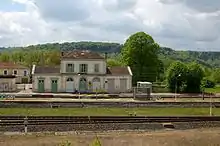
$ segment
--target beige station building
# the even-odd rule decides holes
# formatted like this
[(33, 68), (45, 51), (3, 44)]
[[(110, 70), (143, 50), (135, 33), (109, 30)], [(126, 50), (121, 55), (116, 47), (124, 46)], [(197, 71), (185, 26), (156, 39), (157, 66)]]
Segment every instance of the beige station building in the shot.
[(116, 67), (107, 67), (107, 56), (104, 57), (99, 54), (95, 52), (87, 51), (74, 50), (74, 51), (65, 52), (61, 52), (61, 60), (59, 66), (38, 66), (34, 65), (32, 72), (32, 88), (33, 92), (38, 92), (42, 93), (46, 92), (51, 93), (73, 93), (77, 91), (80, 93), (87, 92), (91, 93), (92, 92), (96, 92), (121, 93), (131, 91), (132, 87), (132, 72), (129, 66), (123, 67), (120, 66)]
[(17, 88), (16, 84), (26, 84), (30, 81), (29, 74), (29, 68), (25, 66), (18, 64), (17, 64), (10, 62), (0, 62), (0, 92), (14, 92), (18, 89)]

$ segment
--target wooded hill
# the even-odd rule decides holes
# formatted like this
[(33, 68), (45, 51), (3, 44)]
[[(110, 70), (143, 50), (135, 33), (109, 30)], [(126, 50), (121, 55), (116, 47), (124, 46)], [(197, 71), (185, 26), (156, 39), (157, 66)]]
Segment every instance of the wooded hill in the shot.
[[(220, 67), (220, 52), (210, 52), (190, 51), (177, 51), (170, 48), (165, 47), (161, 47), (159, 51), (159, 57), (163, 62), (165, 66), (167, 66), (172, 62), (178, 60), (184, 62), (190, 62), (195, 61), (204, 66), (213, 68)], [(124, 45), (116, 43), (96, 42), (71, 42), (69, 43), (64, 43), (58, 44), (60, 43), (42, 44), (25, 47), (14, 47), (6, 48), (2, 47), (1, 46), (0, 51), (11, 50), (23, 50), (27, 51), (32, 50), (60, 50), (58, 49), (65, 50), (69, 50), (78, 49), (96, 51), (102, 53), (106, 52), (111, 53), (119, 53), (121, 49)]]

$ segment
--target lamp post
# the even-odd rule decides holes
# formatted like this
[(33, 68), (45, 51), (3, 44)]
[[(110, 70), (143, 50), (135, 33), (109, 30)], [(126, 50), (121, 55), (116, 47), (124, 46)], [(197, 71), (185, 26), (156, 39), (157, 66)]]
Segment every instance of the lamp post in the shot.
[(178, 77), (182, 76), (181, 75), (180, 73), (176, 78), (175, 89), (175, 102), (177, 98), (177, 87)]
[[(79, 88), (80, 86), (80, 74), (78, 74), (79, 78), (79, 83), (78, 81), (79, 84), (78, 86)], [(78, 90), (78, 94), (79, 92), (78, 97), (80, 100), (80, 88)]]

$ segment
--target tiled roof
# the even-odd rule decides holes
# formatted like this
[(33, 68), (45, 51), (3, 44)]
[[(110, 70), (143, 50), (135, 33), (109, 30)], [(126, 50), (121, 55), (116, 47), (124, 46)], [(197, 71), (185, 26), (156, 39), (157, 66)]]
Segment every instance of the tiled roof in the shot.
[(60, 67), (54, 66), (56, 67), (48, 66), (36, 66), (35, 69), (34, 73), (60, 73)]
[(130, 75), (130, 73), (128, 67), (122, 67), (116, 66), (114, 67), (108, 67), (107, 70), (107, 74), (112, 75)]
[[(35, 69), (34, 73), (36, 74), (53, 73), (60, 73), (60, 67), (43, 66), (36, 66)], [(107, 70), (107, 75), (131, 75), (129, 71), (128, 67), (108, 67)]]
[(77, 50), (73, 50), (75, 51), (71, 51), (61, 52), (61, 58), (66, 59), (104, 59), (104, 57), (103, 57), (98, 53), (89, 51), (85, 50), (87, 51)]
[(0, 69), (28, 69), (28, 67), (18, 64), (17, 64), (10, 62), (0, 62)]

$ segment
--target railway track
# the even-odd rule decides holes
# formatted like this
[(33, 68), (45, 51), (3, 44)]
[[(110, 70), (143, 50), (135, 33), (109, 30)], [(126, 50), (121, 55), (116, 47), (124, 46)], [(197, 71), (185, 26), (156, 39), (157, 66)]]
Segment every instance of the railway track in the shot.
[(204, 121), (209, 122), (213, 121), (216, 122), (220, 122), (220, 116), (89, 116), (91, 117), (85, 116), (27, 116), (29, 117), (21, 116), (0, 116), (0, 127), (14, 126), (18, 126), (27, 125), (25, 126), (32, 125), (30, 126), (39, 125), (57, 125), (62, 124), (60, 125), (71, 124), (107, 124), (107, 123), (111, 124), (118, 123), (116, 124), (125, 123), (156, 123), (177, 122), (202, 122)]

